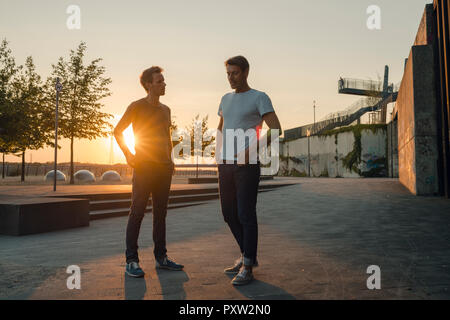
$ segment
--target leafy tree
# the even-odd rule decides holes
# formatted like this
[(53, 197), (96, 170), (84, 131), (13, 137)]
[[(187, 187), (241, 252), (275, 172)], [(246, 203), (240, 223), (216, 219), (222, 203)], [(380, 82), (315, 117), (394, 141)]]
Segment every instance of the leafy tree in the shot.
[(100, 137), (107, 137), (110, 133), (113, 127), (107, 120), (114, 116), (107, 113), (101, 112), (103, 105), (100, 100), (111, 95), (108, 85), (111, 83), (111, 79), (104, 76), (106, 71), (105, 67), (100, 65), (102, 59), (98, 58), (85, 65), (84, 60), (87, 48), (86, 43), (81, 42), (75, 50), (71, 50), (67, 60), (62, 57), (58, 60), (57, 64), (52, 65), (53, 70), (52, 75), (47, 81), (47, 87), (53, 89), (53, 92), (49, 92), (49, 97), (54, 91), (54, 85), (58, 76), (63, 87), (60, 96), (59, 123), (59, 135), (70, 140), (70, 184), (74, 184), (74, 168), (73, 159), (74, 149), (73, 147), (74, 139), (87, 139), (91, 140)]
[[(170, 133), (173, 134), (173, 132), (177, 131), (178, 130), (178, 126), (173, 118), (175, 118), (175, 116), (172, 116), (172, 118), (170, 128)], [(177, 141), (172, 141), (172, 143), (173, 147), (174, 147), (180, 143), (181, 142), (180, 139)], [(171, 138), (172, 140), (172, 137)]]
[[(0, 45), (0, 150), (3, 154), (14, 153), (18, 151), (14, 146), (11, 133), (14, 131), (14, 125), (11, 101), (11, 84), (15, 75), (20, 68), (16, 66), (15, 60), (5, 38), (3, 39)], [(4, 160), (3, 162), (2, 176), (4, 179)]]
[(11, 135), (14, 141), (14, 146), (21, 152), (22, 160), (21, 181), (25, 180), (25, 153), (26, 149), (37, 150), (42, 148), (46, 145), (53, 145), (51, 141), (53, 134), (52, 111), (46, 102), (41, 78), (37, 73), (32, 57), (31, 56), (26, 58), (25, 66), (17, 74), (12, 84), (12, 91), (11, 100), (13, 109), (12, 113), (14, 116), (14, 131)]
[[(206, 148), (211, 145), (214, 144), (215, 138), (212, 134), (211, 131), (208, 127), (208, 115), (200, 120), (200, 116), (198, 113), (193, 119), (191, 125), (186, 128), (190, 134), (191, 142), (191, 156), (195, 156), (197, 151), (199, 155), (203, 155)], [(196, 147), (195, 142), (197, 139), (199, 146), (201, 140), (201, 150), (197, 150), (194, 148)]]

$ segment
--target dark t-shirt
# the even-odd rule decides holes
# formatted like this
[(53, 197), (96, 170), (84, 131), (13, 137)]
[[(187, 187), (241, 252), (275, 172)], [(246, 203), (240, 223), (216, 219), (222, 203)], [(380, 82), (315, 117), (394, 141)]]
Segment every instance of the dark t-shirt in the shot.
[(157, 107), (153, 106), (144, 98), (134, 102), (128, 107), (127, 112), (131, 113), (132, 119), (131, 121), (133, 129), (135, 141), (135, 156), (138, 163), (152, 162), (172, 164), (171, 151), (171, 136), (170, 132), (171, 118), (170, 109), (166, 106), (161, 104)]

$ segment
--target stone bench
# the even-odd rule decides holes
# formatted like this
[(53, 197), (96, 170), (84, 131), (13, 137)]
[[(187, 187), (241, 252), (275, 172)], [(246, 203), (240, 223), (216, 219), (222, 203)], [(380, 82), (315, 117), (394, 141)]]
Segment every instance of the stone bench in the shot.
[(0, 234), (17, 236), (47, 232), (71, 228), (89, 226), (89, 200), (85, 199), (38, 197), (34, 197), (26, 198), (22, 197), (0, 196)]

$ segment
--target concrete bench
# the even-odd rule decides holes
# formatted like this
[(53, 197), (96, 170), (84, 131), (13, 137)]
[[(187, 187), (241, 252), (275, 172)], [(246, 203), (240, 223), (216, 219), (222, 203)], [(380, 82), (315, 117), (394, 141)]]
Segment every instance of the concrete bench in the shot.
[(18, 236), (23, 235), (40, 233), (78, 227), (89, 226), (89, 200), (85, 199), (62, 198), (36, 197), (26, 198), (22, 197), (0, 196), (0, 234)]

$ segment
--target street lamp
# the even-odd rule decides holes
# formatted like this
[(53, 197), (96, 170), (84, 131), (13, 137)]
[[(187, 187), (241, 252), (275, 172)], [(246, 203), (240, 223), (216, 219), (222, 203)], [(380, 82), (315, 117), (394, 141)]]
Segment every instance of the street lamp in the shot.
[(313, 103), (314, 115), (314, 119), (313, 132), (315, 135), (316, 131), (316, 125), (315, 114), (316, 102), (314, 99)]

